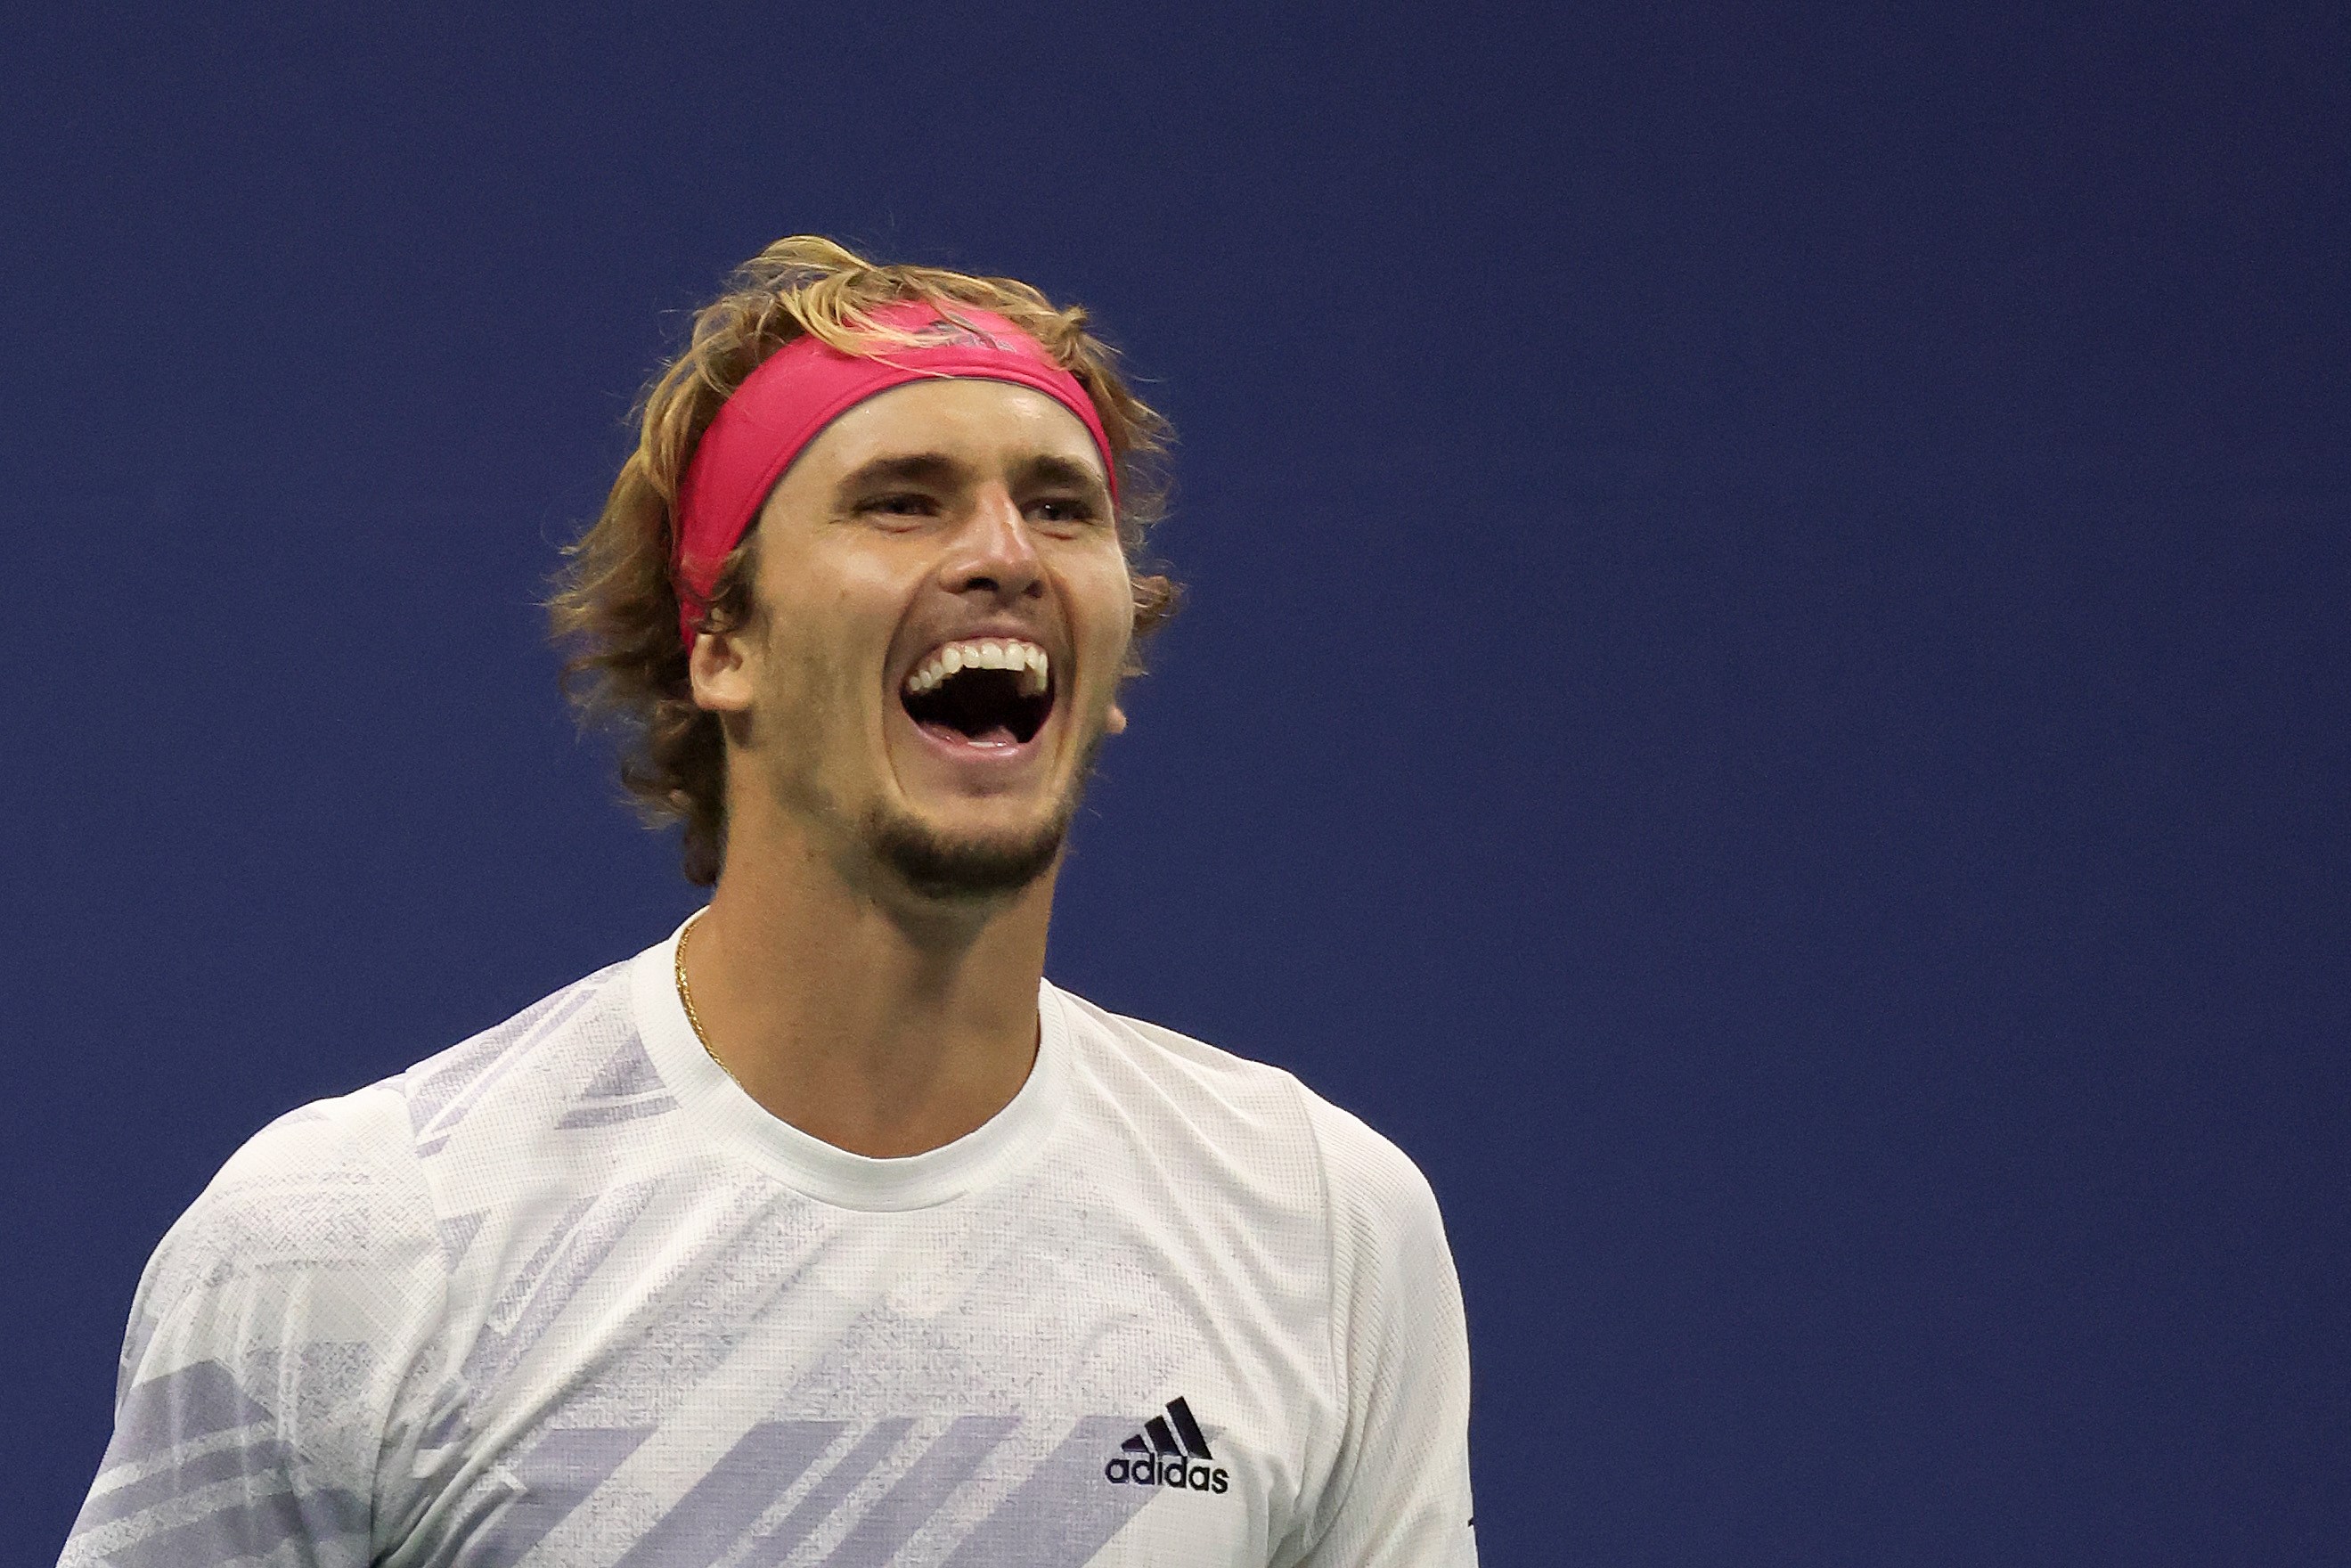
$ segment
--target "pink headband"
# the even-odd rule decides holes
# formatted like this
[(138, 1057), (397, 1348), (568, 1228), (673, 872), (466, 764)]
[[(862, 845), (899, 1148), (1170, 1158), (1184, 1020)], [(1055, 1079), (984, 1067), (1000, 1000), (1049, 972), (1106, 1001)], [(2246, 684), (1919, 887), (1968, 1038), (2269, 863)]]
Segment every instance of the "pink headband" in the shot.
[(830, 423), (857, 403), (895, 386), (930, 378), (986, 378), (1030, 387), (1057, 400), (1082, 421), (1098, 445), (1115, 497), (1116, 470), (1100, 416), (1083, 386), (1026, 332), (998, 314), (960, 305), (945, 313), (925, 300), (896, 303), (871, 312), (876, 325), (914, 335), (915, 344), (878, 343), (872, 355), (843, 353), (811, 335), (794, 339), (757, 367), (723, 405), (699, 442), (679, 486), (673, 576), (680, 601), (681, 638), (692, 648), (695, 622), (705, 608), (726, 559), (740, 541), (769, 494), (799, 454)]

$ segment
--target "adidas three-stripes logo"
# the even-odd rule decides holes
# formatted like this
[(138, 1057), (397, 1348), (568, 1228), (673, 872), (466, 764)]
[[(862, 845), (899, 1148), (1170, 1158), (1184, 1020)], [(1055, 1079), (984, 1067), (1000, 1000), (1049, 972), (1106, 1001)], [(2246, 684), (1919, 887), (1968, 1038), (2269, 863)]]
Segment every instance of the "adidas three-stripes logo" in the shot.
[(1229, 1490), (1229, 1472), (1216, 1464), (1207, 1442), (1186, 1399), (1179, 1396), (1169, 1402), (1163, 1416), (1152, 1416), (1138, 1432), (1123, 1442), (1122, 1452), (1109, 1460), (1104, 1467), (1105, 1479), (1113, 1483), (1143, 1485), (1220, 1494)]

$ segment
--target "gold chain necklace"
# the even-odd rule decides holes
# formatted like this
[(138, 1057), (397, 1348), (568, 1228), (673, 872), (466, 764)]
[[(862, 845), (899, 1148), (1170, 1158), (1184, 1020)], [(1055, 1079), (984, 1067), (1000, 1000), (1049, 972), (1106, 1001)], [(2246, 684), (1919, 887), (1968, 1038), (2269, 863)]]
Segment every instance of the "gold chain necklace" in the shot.
[(714, 1063), (741, 1088), (740, 1082), (722, 1060), (718, 1058), (695, 1008), (687, 977), (684, 959), (687, 940), (706, 911), (706, 907), (692, 916), (681, 930), (676, 946), (674, 967), (674, 983), (684, 1010), (695, 1038)]

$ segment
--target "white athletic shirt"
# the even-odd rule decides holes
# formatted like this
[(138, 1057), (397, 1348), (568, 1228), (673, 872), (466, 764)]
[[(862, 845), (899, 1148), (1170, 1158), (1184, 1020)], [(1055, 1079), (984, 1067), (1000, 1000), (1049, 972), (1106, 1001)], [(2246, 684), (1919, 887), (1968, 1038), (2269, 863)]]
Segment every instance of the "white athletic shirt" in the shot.
[(1465, 1568), (1476, 1562), (1467, 1457), (1468, 1359), (1458, 1284), (1429, 1186), (1395, 1146), (1289, 1076), (1042, 986), (1037, 1064), (1014, 1101), (969, 1136), (909, 1159), (866, 1159), (820, 1142), (762, 1111), (698, 1046), (672, 982), (675, 936), (392, 1079), (283, 1116), (240, 1150), (162, 1243), (140, 1284), (121, 1364), (115, 1435), (62, 1560), (76, 1568), (385, 1563), (399, 1568), (781, 1568), (937, 1563), (953, 1567)]

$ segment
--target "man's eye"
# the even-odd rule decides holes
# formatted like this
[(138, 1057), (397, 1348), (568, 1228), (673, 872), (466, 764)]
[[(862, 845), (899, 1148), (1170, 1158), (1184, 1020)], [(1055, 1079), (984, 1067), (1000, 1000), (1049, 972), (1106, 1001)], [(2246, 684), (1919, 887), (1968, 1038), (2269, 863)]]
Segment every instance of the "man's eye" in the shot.
[(1083, 523), (1092, 520), (1097, 516), (1093, 505), (1084, 499), (1067, 497), (1042, 498), (1032, 504), (1032, 509), (1040, 520), (1062, 523)]
[(923, 517), (932, 515), (937, 509), (934, 498), (923, 493), (889, 493), (871, 497), (859, 504), (860, 512), (895, 517)]

